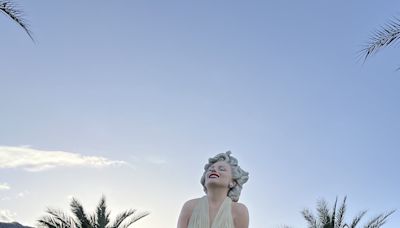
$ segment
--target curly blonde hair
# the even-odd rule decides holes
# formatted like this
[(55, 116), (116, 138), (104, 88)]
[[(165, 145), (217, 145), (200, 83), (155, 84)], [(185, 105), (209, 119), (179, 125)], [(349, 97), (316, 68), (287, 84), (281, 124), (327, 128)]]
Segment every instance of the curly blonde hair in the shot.
[(231, 152), (227, 151), (226, 153), (221, 153), (211, 158), (209, 158), (208, 162), (204, 167), (204, 172), (202, 176), (200, 181), (203, 186), (204, 191), (207, 193), (207, 189), (205, 185), (205, 177), (206, 173), (210, 166), (219, 161), (224, 161), (228, 163), (231, 167), (232, 173), (232, 177), (235, 184), (232, 188), (230, 188), (228, 192), (228, 196), (233, 200), (231, 201), (237, 202), (239, 199), (241, 191), (243, 187), (243, 184), (247, 182), (249, 178), (249, 173), (240, 168), (239, 164), (238, 166), (238, 161), (235, 157), (231, 156)]

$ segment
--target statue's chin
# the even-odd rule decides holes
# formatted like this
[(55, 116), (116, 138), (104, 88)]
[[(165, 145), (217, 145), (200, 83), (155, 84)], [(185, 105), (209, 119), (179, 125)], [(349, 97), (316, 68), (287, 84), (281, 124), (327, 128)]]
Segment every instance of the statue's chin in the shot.
[(214, 188), (226, 188), (228, 189), (227, 185), (217, 181), (211, 181), (206, 184), (207, 189)]

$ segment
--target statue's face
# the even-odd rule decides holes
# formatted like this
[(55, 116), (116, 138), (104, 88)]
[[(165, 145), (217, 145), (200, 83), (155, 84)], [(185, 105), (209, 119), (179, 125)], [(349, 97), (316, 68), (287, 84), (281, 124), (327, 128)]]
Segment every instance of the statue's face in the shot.
[(227, 162), (223, 161), (218, 161), (210, 166), (207, 171), (205, 175), (205, 186), (208, 188), (212, 186), (216, 186), (229, 188), (229, 185), (232, 181), (232, 171), (231, 167)]

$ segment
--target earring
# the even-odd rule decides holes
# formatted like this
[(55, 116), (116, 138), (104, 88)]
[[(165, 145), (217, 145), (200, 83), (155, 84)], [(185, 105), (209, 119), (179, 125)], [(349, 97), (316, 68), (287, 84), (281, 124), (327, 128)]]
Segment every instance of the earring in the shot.
[(233, 182), (232, 184), (231, 182), (229, 185), (229, 188), (233, 188), (234, 186)]

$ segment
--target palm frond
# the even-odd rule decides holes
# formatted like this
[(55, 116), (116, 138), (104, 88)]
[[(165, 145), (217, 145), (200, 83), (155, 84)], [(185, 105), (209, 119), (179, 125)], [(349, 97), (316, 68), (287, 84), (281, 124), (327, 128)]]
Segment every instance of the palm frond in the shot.
[(39, 225), (38, 227), (55, 228), (59, 228), (60, 226), (59, 222), (54, 219), (53, 217), (49, 216), (44, 216), (38, 220), (36, 221), (40, 224)]
[(0, 3), (0, 11), (2, 12), (9, 17), (14, 21), (21, 27), (22, 27), (31, 39), (33, 42), (34, 40), (32, 34), (26, 21), (24, 18), (23, 13), (22, 11), (18, 9), (18, 8), (12, 1), (6, 0), (1, 0)]
[(131, 210), (133, 209), (129, 210), (128, 210), (119, 214), (116, 218), (112, 226), (110, 227), (113, 228), (117, 228), (121, 226), (121, 225), (125, 220), (136, 212), (136, 210)]
[(387, 213), (378, 215), (365, 225), (365, 228), (379, 228), (384, 224), (386, 223), (388, 217), (396, 211), (394, 210), (391, 211)]
[(305, 209), (301, 212), (304, 218), (308, 223), (309, 226), (307, 227), (312, 228), (318, 228), (317, 225), (317, 221), (315, 217), (312, 212), (307, 209)]
[(379, 29), (374, 32), (371, 36), (370, 40), (360, 52), (361, 57), (363, 57), (364, 61), (370, 56), (378, 52), (381, 48), (389, 46), (395, 43), (399, 40), (400, 36), (400, 19), (398, 18), (394, 18), (391, 20)]
[(317, 208), (319, 220), (322, 226), (325, 227), (326, 227), (327, 224), (329, 224), (331, 219), (330, 218), (328, 206), (326, 201), (322, 199), (323, 200), (319, 200), (318, 203)]
[(148, 212), (144, 212), (140, 214), (135, 216), (131, 219), (128, 221), (130, 222), (128, 222), (121, 227), (123, 228), (127, 228), (134, 223), (139, 220), (148, 215), (150, 214)]
[(358, 215), (353, 219), (351, 225), (350, 223), (350, 228), (355, 228), (360, 221), (367, 212), (366, 210), (361, 212), (360, 211), (359, 215)]
[(50, 216), (44, 216), (40, 219), (38, 220), (39, 226), (39, 227), (50, 228), (70, 228), (74, 227), (69, 226), (56, 218), (54, 216), (48, 215)]
[(331, 218), (330, 225), (331, 228), (335, 228), (336, 216), (336, 209), (337, 205), (338, 197), (336, 197), (333, 209)]
[(61, 211), (60, 210), (50, 209), (51, 208), (47, 209), (47, 213), (51, 216), (57, 221), (65, 227), (72, 228), (76, 227), (76, 222), (70, 217)]
[(89, 219), (90, 223), (93, 228), (98, 228), (96, 215), (95, 214), (91, 214), (93, 215), (90, 215)]
[[(103, 195), (97, 207), (95, 212), (88, 216), (84, 210), (82, 205), (77, 199), (73, 198), (70, 204), (74, 217), (69, 216), (61, 211), (60, 210), (48, 209), (47, 210), (48, 215), (43, 217), (38, 220), (40, 227), (51, 228), (120, 228), (127, 228), (134, 223), (140, 219), (148, 215), (150, 213), (145, 212), (135, 215), (136, 210), (128, 210), (122, 213), (117, 216), (115, 221), (112, 226), (109, 225), (110, 221), (110, 213), (107, 209), (105, 197)], [(127, 221), (128, 217), (131, 220)]]
[(110, 213), (108, 212), (107, 211), (105, 199), (105, 196), (103, 195), (96, 209), (96, 220), (97, 218), (96, 224), (98, 228), (106, 228), (108, 224), (110, 221), (109, 216), (110, 218)]
[(347, 196), (345, 196), (341, 205), (338, 211), (338, 213), (336, 217), (336, 221), (335, 228), (341, 228), (343, 226), (345, 211), (346, 213), (346, 202)]
[[(338, 198), (337, 196), (331, 213), (327, 203), (324, 199), (318, 201), (317, 206), (318, 217), (316, 218), (312, 212), (308, 209), (304, 209), (301, 213), (307, 222), (309, 228), (354, 228), (359, 227), (359, 224), (367, 212), (366, 210), (361, 212), (356, 216), (352, 219), (350, 223), (345, 222), (344, 220), (346, 209), (346, 204), (347, 196), (345, 196), (340, 206), (338, 206)], [(387, 221), (389, 216), (393, 214), (396, 210), (392, 210), (392, 211), (385, 213), (380, 214), (369, 221), (363, 228), (381, 228)], [(127, 228), (126, 226), (122, 228)], [(339, 209), (336, 208), (339, 207)]]
[(83, 208), (83, 207), (79, 201), (74, 198), (73, 197), (71, 204), (70, 203), (71, 209), (71, 210), (76, 217), (79, 224), (81, 228), (92, 228), (90, 221)]

